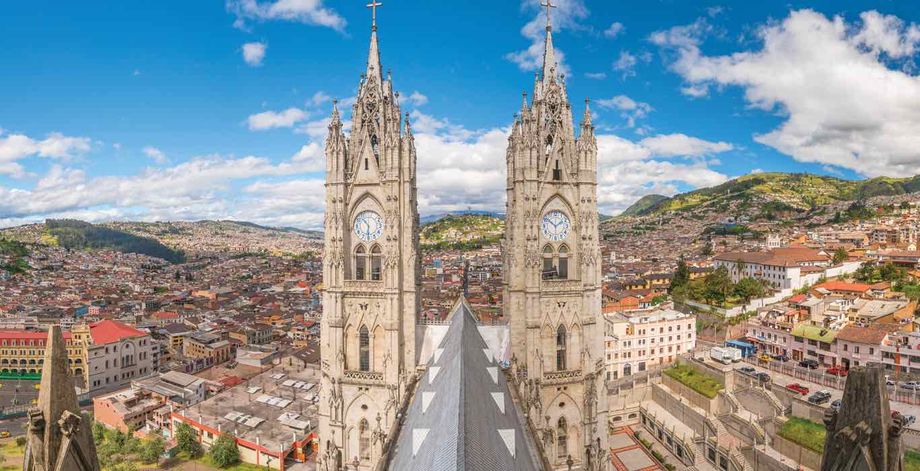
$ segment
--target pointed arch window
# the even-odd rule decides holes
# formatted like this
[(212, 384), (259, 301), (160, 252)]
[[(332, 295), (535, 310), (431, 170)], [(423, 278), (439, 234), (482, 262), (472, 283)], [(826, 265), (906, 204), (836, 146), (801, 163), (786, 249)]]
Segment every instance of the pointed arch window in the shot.
[(556, 270), (554, 264), (554, 253), (553, 249), (550, 245), (546, 245), (543, 250), (543, 279), (552, 279), (556, 277)]
[(567, 424), (564, 417), (560, 417), (557, 423), (556, 431), (557, 439), (557, 459), (564, 460), (568, 458), (568, 447)]
[(557, 267), (558, 275), (560, 279), (568, 279), (568, 257), (569, 249), (565, 244), (559, 247)]
[(366, 250), (363, 245), (360, 245), (356, 248), (354, 258), (355, 274), (354, 278), (357, 280), (362, 280), (366, 279), (367, 267), (367, 261)]
[(371, 251), (370, 261), (371, 273), (371, 280), (376, 281), (380, 281), (382, 277), (381, 273), (382, 265), (382, 253), (380, 245), (374, 245)]
[(359, 371), (370, 371), (370, 342), (368, 330), (366, 326), (362, 326), (359, 331)]
[(567, 342), (567, 332), (564, 325), (560, 325), (557, 330), (556, 337), (556, 368), (558, 371), (562, 371), (566, 370)]
[(360, 460), (363, 462), (371, 459), (371, 445), (369, 425), (366, 419), (362, 419), (359, 424), (359, 448)]

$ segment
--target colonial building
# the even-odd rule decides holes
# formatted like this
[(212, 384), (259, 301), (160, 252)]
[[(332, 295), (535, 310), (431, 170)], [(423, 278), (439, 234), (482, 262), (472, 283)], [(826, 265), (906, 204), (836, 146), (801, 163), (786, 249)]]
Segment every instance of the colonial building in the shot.
[(356, 101), (353, 107), (351, 133), (346, 136), (338, 109), (334, 108), (326, 144), (326, 197), (323, 314), (321, 328), (322, 395), (319, 405), (320, 469), (340, 470), (345, 462), (362, 470), (373, 469), (382, 456), (383, 437), (393, 427), (406, 392), (407, 384), (416, 367), (415, 338), (420, 283), (416, 186), (416, 150), (408, 119), (402, 120), (399, 98), (388, 75), (384, 76), (380, 60), (376, 22), (377, 2), (373, 2), (375, 20), (372, 27), (367, 69), (360, 82)]
[(529, 397), (527, 415), (535, 429), (543, 431), (541, 445), (552, 467), (566, 470), (571, 457), (578, 469), (592, 469), (600, 464), (599, 455), (607, 448), (607, 412), (604, 382), (604, 319), (601, 307), (601, 256), (598, 243), (597, 178), (597, 148), (590, 111), (586, 105), (578, 137), (565, 84), (555, 56), (550, 18), (551, 1), (547, 3), (547, 23), (543, 67), (535, 82), (531, 103), (526, 95), (510, 136), (507, 154), (507, 212), (504, 245), (504, 313), (511, 326), (512, 362), (520, 395)]

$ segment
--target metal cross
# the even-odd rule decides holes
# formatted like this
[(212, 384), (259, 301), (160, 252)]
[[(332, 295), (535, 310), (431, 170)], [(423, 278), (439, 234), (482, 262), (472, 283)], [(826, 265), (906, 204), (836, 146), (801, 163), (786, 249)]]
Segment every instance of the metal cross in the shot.
[(371, 0), (371, 3), (367, 5), (367, 7), (372, 9), (372, 25), (375, 29), (376, 27), (376, 10), (378, 6), (383, 6), (383, 4), (378, 2), (376, 1), (378, 0)]
[(542, 6), (546, 7), (547, 11), (546, 15), (547, 17), (547, 26), (551, 28), (551, 9), (553, 8), (557, 8), (558, 6), (552, 4), (552, 0), (546, 0), (546, 3), (541, 3), (541, 7)]

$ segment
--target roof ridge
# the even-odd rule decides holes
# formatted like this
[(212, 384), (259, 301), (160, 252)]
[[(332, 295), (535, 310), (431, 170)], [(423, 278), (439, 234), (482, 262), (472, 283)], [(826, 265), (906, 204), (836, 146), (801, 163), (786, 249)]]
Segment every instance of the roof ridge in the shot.
[(465, 374), (465, 363), (464, 358), (465, 342), (463, 341), (465, 328), (465, 317), (463, 313), (462, 295), (460, 300), (458, 300), (456, 312), (460, 315), (459, 319), (453, 319), (454, 322), (460, 322), (459, 329), (459, 342), (457, 354), (460, 369), (458, 374), (459, 390), (459, 395), (457, 412), (458, 416), (457, 465), (462, 467), (465, 462), (465, 453), (467, 446), (467, 435), (465, 432), (466, 423), (465, 419), (466, 401)]

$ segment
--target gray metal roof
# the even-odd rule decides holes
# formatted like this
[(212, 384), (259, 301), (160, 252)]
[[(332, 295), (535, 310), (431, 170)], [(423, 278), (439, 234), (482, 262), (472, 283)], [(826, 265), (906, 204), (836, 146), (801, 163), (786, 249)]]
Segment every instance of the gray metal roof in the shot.
[(539, 461), (519, 411), (513, 401), (502, 371), (479, 332), (471, 311), (462, 298), (451, 314), (451, 322), (448, 332), (429, 362), (428, 367), (420, 380), (404, 421), (388, 469), (430, 471), (493, 471), (497, 470), (520, 471), (540, 470)]

